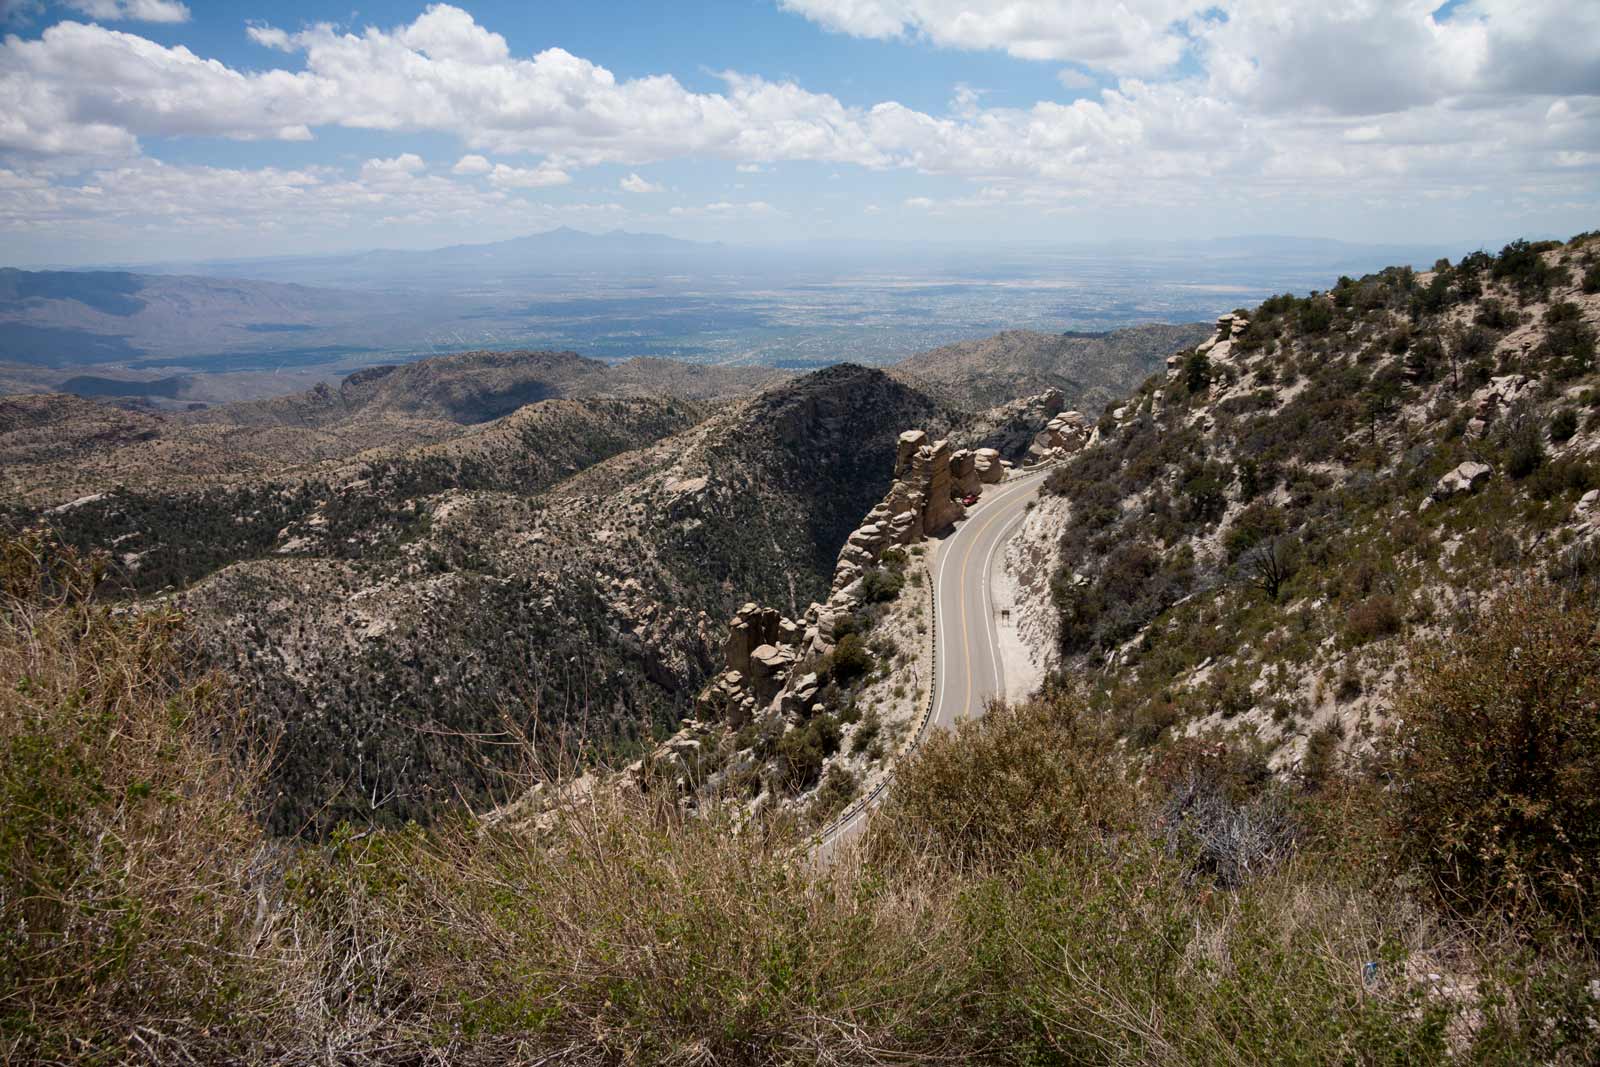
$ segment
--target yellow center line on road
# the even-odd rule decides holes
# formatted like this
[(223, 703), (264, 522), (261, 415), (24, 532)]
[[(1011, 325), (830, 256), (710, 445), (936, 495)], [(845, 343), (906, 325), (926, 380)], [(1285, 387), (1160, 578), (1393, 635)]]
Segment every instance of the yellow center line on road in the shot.
[(973, 536), (963, 556), (958, 587), (960, 591), (961, 608), (960, 608), (963, 645), (963, 659), (966, 669), (967, 686), (963, 711), (969, 714), (972, 707), (973, 685), (973, 675), (970, 654), (970, 641), (967, 623), (967, 570), (975, 544), (980, 541), (989, 528), (1002, 517), (1003, 511), (999, 508), (1002, 500), (1018, 495), (1015, 491), (1002, 497), (997, 496), (994, 505), (995, 512), (978, 530)]

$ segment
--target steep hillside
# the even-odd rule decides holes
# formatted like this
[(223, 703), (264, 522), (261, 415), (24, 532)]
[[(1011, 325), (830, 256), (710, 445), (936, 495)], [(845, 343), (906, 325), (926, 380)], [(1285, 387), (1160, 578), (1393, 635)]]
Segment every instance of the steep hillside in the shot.
[[(142, 594), (190, 583), (229, 563), (264, 557), (329, 555), (347, 559), (382, 558), (427, 520), (413, 501), (446, 488), (503, 488), (534, 493), (602, 460), (698, 423), (706, 414), (699, 406), (671, 400), (560, 400), (542, 402), (441, 445), (371, 450), (356, 458), (281, 470), (258, 449), (228, 451), (229, 436), (218, 434), (210, 451), (205, 436), (159, 437), (83, 464), (85, 494), (48, 508), (15, 500), (0, 502), (0, 515), (16, 525), (43, 520), (74, 546), (114, 548), (119, 579)], [(273, 433), (287, 455), (315, 444), (281, 428)], [(18, 480), (34, 477), (36, 467), (17, 470)], [(139, 456), (138, 465), (124, 468), (130, 452)], [(72, 469), (72, 461), (57, 458), (54, 467)], [(179, 474), (184, 461), (194, 465), (187, 478)], [(212, 485), (196, 473), (213, 473)]]
[(1600, 240), (1586, 234), (1565, 245), (1515, 243), (1496, 256), (1479, 253), (1424, 273), (1395, 268), (1301, 298), (1282, 296), (1223, 319), (1214, 338), (1177, 356), (1100, 426), (1095, 442), (1050, 480), (1055, 497), (1036, 509), (1014, 545), (1007, 567), (1035, 592), (1034, 609), (1023, 629), (1053, 644), (1060, 682), (1084, 685), (1127, 742), (1154, 758), (1183, 737), (1227, 738), (1277, 767), (1312, 778), (1325, 773), (1338, 750), (1365, 751), (1390, 713), (1392, 690), (1406, 672), (1403, 641), (1460, 629), (1498, 591), (1535, 580), (1574, 581), (1600, 570), (1600, 381), (1594, 356), (1600, 316)]
[(52, 464), (85, 465), (110, 452), (154, 439), (164, 429), (167, 420), (150, 414), (129, 412), (65, 394), (0, 395), (0, 455), (4, 460), (6, 493), (23, 493), (28, 471)]
[(1067, 405), (1097, 414), (1105, 403), (1123, 395), (1154, 370), (1174, 351), (1202, 341), (1210, 327), (1193, 323), (1181, 325), (1150, 324), (1102, 334), (1051, 334), (1022, 330), (1006, 331), (989, 338), (951, 344), (905, 359), (889, 369), (897, 377), (969, 411), (992, 407), (1023, 397), (1053, 389), (1063, 392)]
[(549, 404), (646, 405), (647, 401), (550, 401), (531, 406), (473, 437), (374, 459), (333, 497), (289, 521), (275, 519), (275, 550), (223, 570), (181, 595), (212, 660), (242, 682), (272, 730), (282, 730), (276, 779), (284, 789), (272, 818), (281, 831), (326, 827), (341, 819), (426, 817), (444, 800), (490, 801), (512, 735), (533, 736), (541, 753), (631, 752), (677, 724), (713, 665), (723, 619), (749, 597), (800, 605), (825, 593), (843, 539), (883, 489), (900, 426), (945, 419), (932, 402), (879, 372), (843, 364), (774, 388), (654, 444), (620, 453), (540, 492), (539, 480), (516, 481), (523, 445), (548, 438)]

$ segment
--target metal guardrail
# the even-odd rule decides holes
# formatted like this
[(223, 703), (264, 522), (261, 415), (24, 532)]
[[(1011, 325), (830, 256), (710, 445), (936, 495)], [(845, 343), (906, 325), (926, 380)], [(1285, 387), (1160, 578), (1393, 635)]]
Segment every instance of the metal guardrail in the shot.
[[(935, 570), (929, 561), (927, 591), (929, 599), (930, 676), (927, 697), (916, 729), (898, 753), (896, 762), (913, 752), (924, 740), (932, 718), (938, 695), (938, 627)], [(874, 806), (893, 783), (896, 768), (892, 766), (884, 772), (882, 780), (870, 791), (847, 808), (844, 813), (817, 833), (817, 845), (825, 844), (865, 811)], [(1052, 458), (1030, 467), (1024, 467), (1021, 480), (1042, 473), (1060, 461)]]

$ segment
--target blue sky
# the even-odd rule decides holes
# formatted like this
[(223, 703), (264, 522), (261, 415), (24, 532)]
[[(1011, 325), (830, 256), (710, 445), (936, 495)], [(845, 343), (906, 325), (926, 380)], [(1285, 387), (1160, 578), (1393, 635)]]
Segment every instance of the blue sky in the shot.
[(270, 4), (165, 0), (0, 0), (0, 224), (9, 262), (81, 262), (320, 251), (487, 240), (564, 225), (751, 242), (828, 238), (1075, 241), (1268, 233), (1459, 245), (1600, 227), (1600, 3), (1549, 0), (1351, 0), (1335, 9), (1253, 0), (1132, 0), (1116, 5), (1065, 0), (723, 0), (711, 3), (382, 3), (353, 8), (293, 0)]

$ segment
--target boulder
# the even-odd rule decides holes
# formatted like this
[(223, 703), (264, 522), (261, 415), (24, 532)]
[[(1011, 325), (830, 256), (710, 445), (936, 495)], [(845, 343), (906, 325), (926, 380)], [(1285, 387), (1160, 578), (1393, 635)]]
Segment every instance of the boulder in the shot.
[(1486, 464), (1469, 460), (1461, 464), (1440, 479), (1431, 494), (1431, 498), (1436, 501), (1443, 501), (1453, 496), (1475, 492), (1490, 476), (1493, 470)]
[(765, 644), (755, 649), (751, 655), (751, 685), (757, 706), (766, 706), (781, 690), (790, 668), (798, 658), (793, 648)]
[(1577, 506), (1577, 510), (1591, 525), (1600, 524), (1600, 489), (1590, 489), (1582, 496)]

